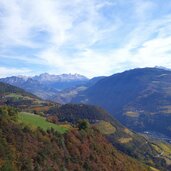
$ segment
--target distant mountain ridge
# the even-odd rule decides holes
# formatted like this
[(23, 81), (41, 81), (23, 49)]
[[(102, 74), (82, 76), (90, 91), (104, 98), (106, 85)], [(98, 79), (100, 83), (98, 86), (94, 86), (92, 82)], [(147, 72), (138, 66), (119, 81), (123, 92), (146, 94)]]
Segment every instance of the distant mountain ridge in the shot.
[(0, 79), (0, 83), (1, 82), (7, 83), (11, 85), (16, 86), (34, 94), (44, 99), (47, 99), (53, 95), (64, 89), (69, 88), (82, 84), (87, 83), (89, 79), (84, 76), (77, 74), (67, 74), (57, 75), (53, 75), (46, 73), (45, 73), (31, 77), (23, 76), (14, 76), (3, 78)]
[(78, 74), (65, 74), (57, 75), (45, 73), (41, 73), (43, 74), (32, 76), (27, 76), (21, 75), (8, 77), (4, 78), (0, 78), (0, 80), (4, 80), (9, 82), (10, 83), (16, 82), (19, 81), (26, 81), (30, 79), (39, 81), (44, 82), (49, 81), (53, 82), (58, 81), (56, 82), (74, 81), (78, 81), (78, 80), (82, 81), (89, 80), (88, 78), (82, 75)]
[(35, 80), (43, 82), (49, 81), (53, 82), (55, 81), (62, 82), (69, 81), (67, 82), (72, 81), (79, 81), (77, 80), (83, 81), (88, 80), (88, 78), (82, 75), (78, 74), (68, 74), (54, 75), (46, 73), (43, 73), (37, 76), (32, 77), (33, 80)]

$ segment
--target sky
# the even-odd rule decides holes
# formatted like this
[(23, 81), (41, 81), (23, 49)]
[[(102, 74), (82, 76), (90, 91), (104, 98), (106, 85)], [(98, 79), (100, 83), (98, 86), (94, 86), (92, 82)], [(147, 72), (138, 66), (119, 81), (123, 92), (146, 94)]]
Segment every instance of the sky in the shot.
[(14, 75), (34, 75), (46, 72), (53, 74), (72, 73), (76, 73), (84, 75), (90, 78), (96, 76), (109, 75), (126, 70), (139, 67), (148, 67), (161, 66), (171, 68), (171, 0), (0, 0), (0, 77), (4, 77)]

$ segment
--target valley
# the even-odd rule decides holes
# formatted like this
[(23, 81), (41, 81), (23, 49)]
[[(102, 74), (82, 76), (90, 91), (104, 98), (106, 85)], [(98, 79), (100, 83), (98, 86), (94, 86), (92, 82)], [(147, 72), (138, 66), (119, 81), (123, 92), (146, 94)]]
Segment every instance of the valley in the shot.
[[(12, 110), (7, 108), (3, 108), (3, 106), (8, 106), (17, 109), (17, 119), (13, 118), (15, 123), (14, 127), (18, 125), (23, 131), (27, 131), (31, 134), (41, 132), (49, 137), (49, 134), (58, 135), (65, 137), (74, 132), (74, 136), (82, 133), (83, 128), (86, 134), (85, 141), (87, 136), (93, 136), (95, 139), (97, 135), (103, 137), (108, 144), (112, 145), (112, 149), (118, 150), (117, 155), (121, 152), (123, 155), (128, 156), (133, 160), (142, 164), (149, 169), (153, 170), (158, 169), (162, 171), (171, 169), (171, 144), (169, 125), (170, 127), (170, 117), (169, 112), (170, 98), (169, 87), (170, 71), (153, 68), (145, 68), (143, 69), (137, 69), (128, 71), (108, 77), (99, 77), (80, 84), (72, 86), (57, 93), (55, 98), (57, 102), (53, 102), (53, 99), (49, 100), (43, 100), (39, 97), (18, 87), (4, 83), (0, 83), (0, 104), (3, 110)], [(12, 125), (13, 117), (9, 116), (2, 117), (9, 119)], [(53, 167), (57, 168), (52, 157), (50, 161), (54, 164)], [(93, 167), (90, 162), (87, 167)], [(36, 167), (33, 163), (29, 166)], [(153, 79), (158, 80), (158, 82), (154, 82)], [(65, 151), (64, 145), (61, 149)], [(71, 160), (72, 165), (75, 162)], [(79, 167), (84, 167), (79, 164), (78, 163)], [(40, 167), (44, 167), (41, 163)], [(73, 143), (72, 148), (75, 148)]]
[(168, 143), (171, 144), (171, 138), (165, 135), (155, 132), (146, 131), (139, 134), (145, 135), (145, 136), (150, 138), (153, 139), (160, 140)]

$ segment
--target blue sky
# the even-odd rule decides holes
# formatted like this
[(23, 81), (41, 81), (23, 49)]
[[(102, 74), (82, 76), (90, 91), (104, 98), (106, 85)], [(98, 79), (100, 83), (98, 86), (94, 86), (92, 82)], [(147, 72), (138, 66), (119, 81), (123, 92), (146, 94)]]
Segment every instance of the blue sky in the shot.
[(139, 67), (145, 67), (162, 66), (171, 68), (171, 0), (61, 0), (0, 0), (0, 77), (15, 75), (33, 75), (45, 72), (56, 74), (69, 73), (78, 73), (90, 77), (102, 75), (109, 75), (129, 69)]

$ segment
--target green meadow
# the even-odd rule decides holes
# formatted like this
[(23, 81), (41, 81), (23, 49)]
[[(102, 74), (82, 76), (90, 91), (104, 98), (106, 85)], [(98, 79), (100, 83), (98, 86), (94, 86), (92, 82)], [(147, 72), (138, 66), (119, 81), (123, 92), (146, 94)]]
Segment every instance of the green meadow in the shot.
[(52, 128), (60, 133), (64, 133), (70, 128), (68, 128), (64, 125), (59, 125), (48, 122), (45, 117), (41, 117), (41, 116), (30, 113), (25, 112), (21, 112), (20, 114), (19, 112), (18, 118), (19, 122), (20, 122), (33, 128), (35, 128), (39, 127), (46, 131), (47, 130), (51, 128)]

